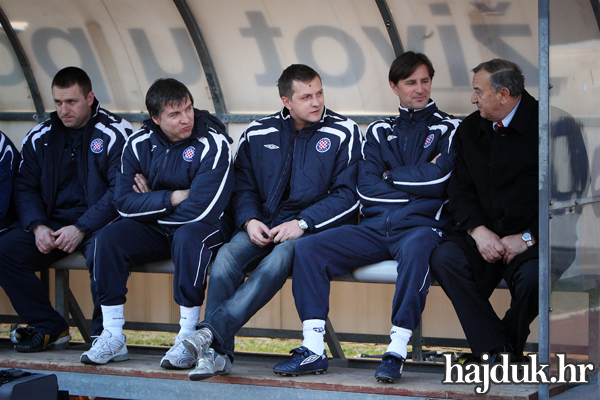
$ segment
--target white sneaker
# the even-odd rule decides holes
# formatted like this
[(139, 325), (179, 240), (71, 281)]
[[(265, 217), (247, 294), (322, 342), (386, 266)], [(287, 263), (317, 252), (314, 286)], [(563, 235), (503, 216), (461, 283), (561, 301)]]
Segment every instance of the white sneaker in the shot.
[(231, 362), (228, 356), (216, 353), (213, 348), (209, 348), (205, 353), (204, 356), (198, 359), (196, 364), (196, 368), (188, 374), (189, 378), (194, 381), (206, 379), (218, 375), (230, 374), (231, 370)]
[(162, 359), (160, 365), (162, 368), (171, 369), (187, 369), (192, 368), (196, 360), (185, 347), (182, 342), (191, 333), (180, 333), (174, 340), (174, 345), (170, 348)]
[(80, 358), (80, 362), (87, 364), (95, 364), (99, 365), (108, 363), (110, 361), (123, 361), (128, 360), (128, 353), (126, 345), (126, 338), (123, 334), (123, 340), (115, 337), (107, 330), (103, 330), (102, 334), (93, 341), (91, 349), (83, 353)]
[(200, 329), (195, 331), (186, 337), (182, 342), (194, 359), (198, 359), (202, 358), (204, 354), (207, 350), (212, 342), (213, 336), (212, 332), (204, 327)]

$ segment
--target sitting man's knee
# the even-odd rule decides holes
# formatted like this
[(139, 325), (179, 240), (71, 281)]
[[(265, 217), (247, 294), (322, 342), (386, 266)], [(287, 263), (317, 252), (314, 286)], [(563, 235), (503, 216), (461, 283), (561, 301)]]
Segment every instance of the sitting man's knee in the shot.
[(433, 273), (440, 270), (445, 269), (446, 265), (447, 255), (446, 247), (446, 243), (442, 243), (432, 251), (429, 259), (429, 264), (430, 268)]

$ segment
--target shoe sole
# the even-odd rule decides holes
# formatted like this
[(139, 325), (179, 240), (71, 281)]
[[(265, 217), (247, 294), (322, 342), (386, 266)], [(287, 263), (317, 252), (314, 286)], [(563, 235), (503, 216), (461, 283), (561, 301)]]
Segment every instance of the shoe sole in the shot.
[(281, 371), (273, 370), (274, 373), (278, 375), (285, 376), (292, 376), (292, 377), (311, 374), (319, 375), (320, 374), (325, 374), (327, 373), (327, 369), (319, 369), (321, 370), (302, 371), (304, 372), (294, 373), (286, 371)]
[(226, 375), (230, 373), (231, 369), (228, 370), (216, 372), (213, 374), (188, 374), (188, 376), (192, 381), (196, 381), (203, 380), (216, 376), (222, 375)]
[(193, 381), (198, 381), (203, 380), (216, 376), (216, 372), (215, 374), (188, 374), (189, 379)]
[(67, 334), (67, 336), (62, 337), (40, 349), (17, 349), (16, 345), (15, 344), (15, 349), (19, 352), (26, 353), (41, 352), (47, 350), (49, 347), (59, 345), (64, 345), (64, 349), (68, 349), (70, 340), (71, 340), (71, 336)]
[(126, 355), (121, 355), (115, 356), (109, 360), (105, 362), (97, 362), (93, 361), (86, 355), (82, 355), (80, 359), (80, 362), (85, 364), (94, 365), (104, 365), (112, 361), (114, 362), (125, 361), (129, 359), (128, 354), (124, 354)]
[(386, 383), (395, 383), (401, 379), (399, 378), (395, 379), (391, 377), (387, 376), (377, 376), (375, 377), (377, 381), (377, 382)]
[(161, 367), (167, 369), (179, 370), (183, 370), (193, 368), (194, 364), (192, 363), (191, 365), (184, 367), (176, 366), (172, 364), (171, 364), (169, 360), (162, 360), (160, 366)]

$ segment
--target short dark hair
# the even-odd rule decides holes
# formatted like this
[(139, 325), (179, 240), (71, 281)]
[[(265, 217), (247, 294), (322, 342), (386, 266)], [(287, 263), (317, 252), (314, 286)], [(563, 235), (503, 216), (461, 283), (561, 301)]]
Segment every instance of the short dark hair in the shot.
[(81, 89), (84, 96), (87, 96), (92, 90), (92, 86), (91, 81), (89, 77), (85, 71), (77, 67), (71, 66), (62, 69), (56, 73), (52, 81), (51, 88), (57, 87), (63, 89), (69, 88), (76, 84), (78, 84)]
[(396, 85), (400, 79), (406, 79), (412, 75), (421, 65), (425, 65), (428, 69), (429, 77), (433, 79), (435, 71), (431, 62), (425, 54), (421, 53), (416, 53), (412, 51), (407, 51), (396, 58), (391, 65), (388, 76), (390, 82)]
[(283, 71), (277, 83), (280, 97), (284, 97), (291, 99), (293, 95), (293, 81), (298, 81), (306, 83), (317, 77), (321, 80), (320, 75), (312, 68), (306, 65), (300, 64), (292, 64)]
[(490, 75), (490, 84), (494, 90), (494, 92), (497, 92), (504, 87), (508, 89), (511, 97), (518, 97), (524, 92), (524, 77), (521, 68), (516, 64), (510, 61), (501, 59), (493, 59), (491, 60), (480, 64), (472, 70), (475, 74), (481, 70), (487, 71)]
[(165, 106), (179, 105), (189, 98), (193, 106), (194, 102), (193, 97), (189, 90), (184, 84), (173, 78), (159, 78), (151, 85), (147, 92), (145, 101), (146, 107), (151, 117), (159, 118)]

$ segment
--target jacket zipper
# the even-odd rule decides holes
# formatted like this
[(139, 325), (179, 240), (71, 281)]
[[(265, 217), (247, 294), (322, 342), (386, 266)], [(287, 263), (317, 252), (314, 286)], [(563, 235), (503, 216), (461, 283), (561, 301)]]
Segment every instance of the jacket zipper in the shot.
[[(284, 179), (289, 175), (290, 187), (290, 198), (292, 193), (292, 176), (293, 166), (292, 164), (294, 160), (293, 155), (295, 151), (295, 145), (298, 137), (300, 133), (298, 132), (295, 137), (293, 141), (291, 146), (291, 150), (288, 154), (286, 158), (286, 165), (289, 165), (289, 169), (288, 174), (284, 174), (278, 183), (275, 193), (276, 193)], [(277, 206), (273, 214), (272, 221), (273, 223), (283, 207), (288, 201), (288, 199)], [(268, 209), (270, 209), (271, 205), (275, 199), (275, 195), (272, 199)], [(276, 197), (280, 200), (283, 192)], [(289, 179), (285, 179), (286, 182)]]

